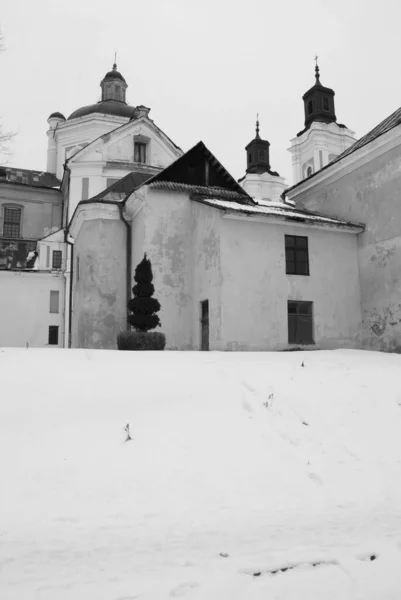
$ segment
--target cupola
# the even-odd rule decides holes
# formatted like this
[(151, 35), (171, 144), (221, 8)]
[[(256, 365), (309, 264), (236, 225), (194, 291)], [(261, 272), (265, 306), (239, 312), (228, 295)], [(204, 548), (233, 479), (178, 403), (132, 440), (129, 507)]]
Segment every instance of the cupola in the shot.
[(335, 92), (330, 88), (325, 87), (321, 84), (319, 68), (316, 57), (315, 76), (315, 85), (303, 95), (305, 119), (305, 128), (308, 129), (312, 122), (320, 122), (327, 123), (336, 122), (337, 118), (335, 112), (334, 98)]
[(269, 153), (270, 143), (266, 140), (261, 139), (259, 132), (259, 121), (257, 116), (256, 127), (256, 134), (254, 139), (246, 146), (247, 160), (247, 164), (246, 173), (259, 173), (259, 174), (267, 172), (275, 175), (279, 174), (271, 171)]
[(111, 71), (107, 72), (100, 84), (102, 91), (102, 101), (109, 100), (113, 100), (117, 101), (126, 102), (126, 90), (128, 86), (124, 78), (121, 73), (117, 70), (117, 66), (115, 62)]

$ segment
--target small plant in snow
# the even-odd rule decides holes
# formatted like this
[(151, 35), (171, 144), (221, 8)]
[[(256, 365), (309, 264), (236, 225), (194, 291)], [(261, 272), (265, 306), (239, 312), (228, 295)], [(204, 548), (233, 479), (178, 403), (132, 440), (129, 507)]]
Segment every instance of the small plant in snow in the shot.
[(128, 422), (124, 428), (125, 432), (126, 431), (127, 436), (125, 441), (128, 441), (132, 439), (130, 435), (130, 431), (129, 424)]
[(301, 366), (302, 367), (304, 367), (305, 366), (303, 360)]
[(263, 404), (266, 408), (270, 408), (268, 407), (272, 406), (274, 398), (274, 394), (272, 393), (268, 395), (268, 400), (263, 403)]

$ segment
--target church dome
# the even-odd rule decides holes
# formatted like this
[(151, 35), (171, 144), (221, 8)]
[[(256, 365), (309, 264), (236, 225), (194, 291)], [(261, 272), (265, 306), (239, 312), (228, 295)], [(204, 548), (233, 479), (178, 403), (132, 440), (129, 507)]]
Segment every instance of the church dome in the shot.
[(82, 107), (74, 111), (67, 119), (70, 120), (97, 113), (122, 117), (129, 119), (132, 117), (135, 111), (135, 107), (128, 105), (124, 102), (112, 99), (108, 99), (100, 102)]
[(48, 118), (49, 119), (56, 118), (64, 120), (66, 120), (64, 115), (62, 113), (58, 112), (52, 112)]

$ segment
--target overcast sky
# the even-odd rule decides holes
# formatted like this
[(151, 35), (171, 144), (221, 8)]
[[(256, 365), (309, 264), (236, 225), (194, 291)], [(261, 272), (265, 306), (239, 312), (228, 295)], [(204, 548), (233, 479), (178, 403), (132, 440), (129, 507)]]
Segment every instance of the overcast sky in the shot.
[(290, 141), (303, 127), (303, 94), (314, 82), (314, 55), (319, 54), (322, 84), (334, 88), (338, 122), (345, 124), (360, 137), (401, 105), (401, 82), (399, 63), (401, 56), (401, 1), (339, 0), (335, 1), (267, 0), (112, 0), (3, 0), (0, 21), (6, 49), (0, 56), (1, 87), (0, 106), (3, 128), (17, 131), (9, 164), (23, 168), (46, 169), (47, 118), (52, 111), (60, 111), (66, 116), (79, 107), (100, 100), (100, 80), (111, 67), (116, 49), (118, 67), (128, 83), (127, 98), (131, 105), (143, 104), (151, 108), (150, 118), (185, 151), (201, 139), (237, 179), (245, 172), (245, 146), (254, 136), (256, 113), (260, 115), (261, 136), (271, 142), (271, 166), (292, 183), (291, 157), (287, 150)]

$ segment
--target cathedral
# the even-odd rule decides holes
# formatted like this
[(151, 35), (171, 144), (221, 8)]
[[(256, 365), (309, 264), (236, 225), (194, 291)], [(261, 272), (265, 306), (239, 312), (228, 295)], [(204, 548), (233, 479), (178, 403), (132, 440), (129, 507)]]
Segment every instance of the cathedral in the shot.
[(294, 181), (291, 188), (272, 166), (270, 143), (261, 136), (258, 120), (253, 138), (245, 148), (245, 175), (236, 181), (201, 140), (185, 152), (152, 121), (149, 107), (128, 105), (126, 95), (128, 84), (115, 63), (101, 81), (101, 101), (76, 109), (68, 118), (56, 111), (48, 117), (47, 172), (10, 168), (0, 168), (0, 282), (3, 290), (0, 302), (0, 346), (22, 346), (115, 349), (117, 334), (127, 328), (127, 303), (132, 294), (134, 269), (145, 253), (151, 259), (162, 327), (167, 339), (166, 350), (262, 351), (267, 350), (359, 348), (401, 352), (401, 217), (398, 200), (401, 172), (401, 108), (358, 141), (348, 127), (337, 122), (333, 89), (321, 84), (319, 68), (316, 63), (314, 85), (303, 95), (304, 125), (290, 143)]

